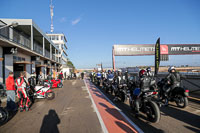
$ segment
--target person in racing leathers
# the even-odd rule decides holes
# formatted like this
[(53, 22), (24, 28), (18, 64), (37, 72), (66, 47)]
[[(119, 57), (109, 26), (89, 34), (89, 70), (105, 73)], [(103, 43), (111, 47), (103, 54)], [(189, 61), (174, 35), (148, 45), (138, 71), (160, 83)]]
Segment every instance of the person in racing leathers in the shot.
[(28, 111), (29, 111), (29, 104), (30, 100), (28, 96), (27, 97), (27, 93), (26, 90), (29, 84), (28, 83), (25, 77), (25, 72), (20, 72), (20, 77), (19, 77), (16, 79), (17, 89), (18, 98), (20, 99), (20, 103), (19, 107), (21, 112), (23, 111), (23, 102), (25, 98), (25, 110)]
[(174, 66), (170, 66), (172, 67), (169, 67), (168, 72), (170, 73), (165, 77), (166, 85), (164, 87), (164, 93), (166, 98), (165, 100), (165, 104), (167, 107), (168, 103), (168, 96), (170, 91), (177, 87), (180, 87), (181, 77), (179, 73), (177, 72), (176, 71)]

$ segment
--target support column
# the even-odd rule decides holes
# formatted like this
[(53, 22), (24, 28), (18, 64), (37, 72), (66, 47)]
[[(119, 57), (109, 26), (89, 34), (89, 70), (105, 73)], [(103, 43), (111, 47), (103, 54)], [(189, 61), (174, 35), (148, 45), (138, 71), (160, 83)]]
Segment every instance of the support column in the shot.
[(13, 29), (11, 28), (9, 28), (9, 39), (12, 40), (13, 40)]
[(5, 54), (5, 79), (8, 78), (9, 72), (13, 72), (13, 55), (11, 54)]
[(52, 44), (50, 44), (50, 59), (52, 59)]
[(43, 36), (43, 56), (45, 56), (45, 38)]
[[(0, 83), (3, 83), (3, 60), (0, 60)], [(3, 58), (3, 49), (4, 48), (0, 47), (0, 58)]]
[(115, 57), (114, 50), (114, 46), (112, 50), (112, 56), (113, 66), (114, 72), (116, 70), (115, 65)]
[(31, 50), (33, 50), (33, 26), (31, 24)]
[(57, 63), (57, 51), (55, 47), (55, 60)]

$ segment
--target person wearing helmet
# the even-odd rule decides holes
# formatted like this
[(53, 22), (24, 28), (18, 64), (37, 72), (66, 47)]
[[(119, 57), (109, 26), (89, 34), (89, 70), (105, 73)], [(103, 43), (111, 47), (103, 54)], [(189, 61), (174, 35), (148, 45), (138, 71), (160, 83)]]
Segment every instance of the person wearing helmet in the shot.
[(119, 68), (116, 79), (117, 86), (117, 90), (115, 92), (115, 96), (114, 101), (118, 101), (119, 93), (120, 93), (120, 89), (121, 85), (125, 82), (125, 76), (123, 76), (121, 68), (120, 70)]
[(151, 79), (148, 75), (147, 77), (147, 73), (146, 70), (143, 69), (139, 71), (139, 76), (138, 87), (140, 88), (140, 92), (139, 94), (134, 96), (135, 106), (136, 107), (135, 110), (135, 115), (137, 116), (139, 113), (139, 103), (140, 97), (142, 93), (149, 90), (150, 89), (150, 85)]
[(153, 75), (153, 73), (151, 71), (151, 67), (147, 67), (146, 70), (147, 76), (152, 77)]
[(107, 79), (110, 80), (108, 79), (113, 79), (114, 77), (114, 75), (112, 74), (110, 70), (108, 70)]
[(175, 71), (177, 70), (174, 68), (176, 67), (173, 66), (169, 67), (168, 71), (170, 73), (165, 77), (166, 83), (165, 87), (164, 85), (164, 89), (165, 93), (164, 91), (166, 99), (165, 104), (167, 107), (168, 103), (168, 96), (169, 92), (175, 88), (176, 87), (180, 87), (181, 77), (179, 73)]

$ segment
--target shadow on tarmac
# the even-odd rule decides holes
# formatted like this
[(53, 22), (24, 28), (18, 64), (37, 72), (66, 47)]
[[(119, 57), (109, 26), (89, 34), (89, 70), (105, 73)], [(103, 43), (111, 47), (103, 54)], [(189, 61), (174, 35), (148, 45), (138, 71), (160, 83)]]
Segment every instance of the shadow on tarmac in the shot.
[(196, 129), (192, 127), (187, 126), (183, 126), (188, 129), (189, 129), (194, 132), (196, 133), (200, 133), (200, 129)]
[[(178, 109), (175, 107), (172, 106), (174, 105), (170, 105), (170, 106), (165, 108), (161, 108), (161, 111), (167, 115), (178, 120), (188, 124), (197, 128), (200, 129), (200, 116), (190, 113), (180, 109)], [(200, 130), (199, 131), (200, 133)]]
[(40, 129), (40, 133), (59, 133), (58, 127), (57, 126), (60, 122), (60, 120), (56, 112), (56, 111), (51, 109), (50, 111), (49, 109), (48, 115), (46, 115), (44, 116), (42, 124)]
[(131, 129), (127, 126), (118, 121), (115, 121), (116, 125), (117, 125), (126, 132), (129, 133), (135, 133), (131, 130), (133, 129)]
[[(122, 121), (121, 116), (120, 118), (118, 114), (119, 114), (118, 110), (114, 108), (110, 108), (106, 105), (103, 103), (99, 103), (100, 105), (106, 108), (105, 110), (117, 119), (120, 120), (117, 122), (115, 122), (118, 126), (126, 132), (128, 133), (132, 133), (133, 132), (132, 129), (131, 129), (122, 123), (120, 122), (119, 121)], [(137, 122), (134, 121), (134, 123), (138, 126), (142, 124), (143, 125), (145, 124), (145, 128), (154, 133), (164, 133), (164, 131), (160, 129), (157, 129), (147, 123), (144, 123), (144, 122), (138, 119), (137, 118)], [(130, 125), (132, 128), (132, 124), (131, 126), (130, 123), (126, 123)], [(141, 128), (145, 133), (146, 131)]]
[[(109, 94), (104, 93), (103, 90), (102, 90), (98, 88), (99, 90), (100, 91), (108, 98), (114, 103), (115, 103), (116, 106), (121, 109), (121, 111), (129, 117), (133, 122), (134, 123), (139, 127), (145, 132), (149, 132), (150, 131), (154, 133), (164, 133), (164, 131), (160, 129), (158, 129), (154, 127), (149, 124), (151, 122), (145, 122), (141, 120), (134, 117), (133, 113), (131, 113), (130, 107), (127, 105), (123, 103), (119, 102), (113, 102), (114, 96)], [(119, 120), (120, 120), (117, 115), (115, 115), (117, 110), (118, 113), (118, 110), (109, 108), (104, 104), (102, 103), (99, 104), (107, 109), (105, 110), (112, 115)], [(123, 129), (127, 126), (122, 123), (115, 123), (126, 132), (126, 130), (129, 131), (129, 129)], [(146, 117), (142, 115), (141, 114), (140, 118), (146, 120), (147, 120), (147, 117)], [(146, 128), (143, 128), (144, 127)]]

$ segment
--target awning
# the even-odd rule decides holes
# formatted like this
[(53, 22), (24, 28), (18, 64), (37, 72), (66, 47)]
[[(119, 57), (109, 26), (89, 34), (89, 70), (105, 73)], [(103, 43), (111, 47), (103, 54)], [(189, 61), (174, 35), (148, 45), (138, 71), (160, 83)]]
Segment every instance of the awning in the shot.
[(36, 65), (36, 67), (47, 67), (47, 65)]
[(14, 62), (14, 64), (34, 64), (32, 62), (24, 61), (16, 61), (18, 62)]
[(0, 58), (0, 61), (3, 61), (3, 58)]
[(51, 66), (47, 66), (47, 68), (54, 68)]

